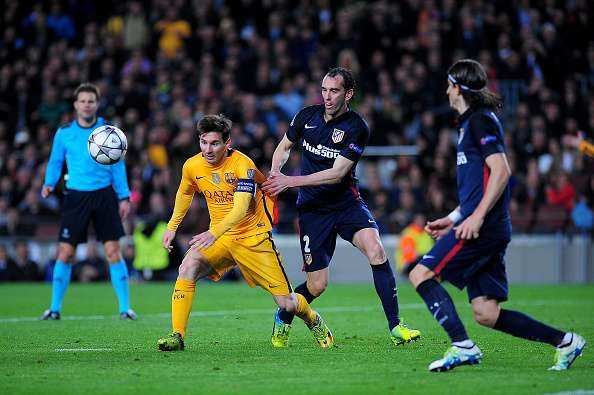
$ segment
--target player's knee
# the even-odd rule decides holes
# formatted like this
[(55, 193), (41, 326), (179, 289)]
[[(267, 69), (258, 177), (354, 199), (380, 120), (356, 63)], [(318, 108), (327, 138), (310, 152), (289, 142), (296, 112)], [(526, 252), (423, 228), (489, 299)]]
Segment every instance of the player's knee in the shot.
[(200, 274), (201, 270), (201, 260), (197, 257), (195, 257), (190, 254), (188, 254), (182, 261), (179, 267), (178, 272), (181, 278), (197, 280)]
[(386, 260), (386, 256), (384, 248), (380, 242), (374, 241), (366, 250), (366, 254), (369, 260), (370, 264), (374, 265), (383, 264)]
[(313, 296), (318, 297), (324, 292), (327, 287), (328, 283), (328, 281), (325, 277), (321, 279), (312, 280), (308, 280), (307, 285), (309, 291)]
[(478, 323), (483, 326), (490, 327), (490, 328), (494, 327), (498, 317), (499, 309), (496, 305), (492, 306), (489, 304), (483, 304), (479, 305), (473, 306), (473, 314), (474, 320)]
[(420, 284), (430, 279), (434, 278), (434, 273), (423, 265), (416, 265), (413, 269), (409, 274), (409, 280), (415, 288)]
[(105, 247), (105, 255), (108, 262), (113, 263), (119, 262), (121, 258), (120, 249), (118, 244), (114, 243), (113, 245), (106, 244)]
[(69, 246), (67, 247), (63, 246), (59, 246), (58, 250), (57, 259), (61, 261), (67, 263), (71, 263), (72, 260), (74, 255), (74, 250), (73, 248)]

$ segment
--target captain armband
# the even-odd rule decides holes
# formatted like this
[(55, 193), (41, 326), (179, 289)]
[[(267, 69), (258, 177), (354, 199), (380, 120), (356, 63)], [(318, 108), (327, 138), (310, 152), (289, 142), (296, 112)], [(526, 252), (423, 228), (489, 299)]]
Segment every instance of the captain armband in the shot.
[(235, 192), (244, 192), (249, 193), (255, 196), (256, 192), (256, 184), (254, 180), (252, 179), (239, 179), (237, 183), (237, 186)]

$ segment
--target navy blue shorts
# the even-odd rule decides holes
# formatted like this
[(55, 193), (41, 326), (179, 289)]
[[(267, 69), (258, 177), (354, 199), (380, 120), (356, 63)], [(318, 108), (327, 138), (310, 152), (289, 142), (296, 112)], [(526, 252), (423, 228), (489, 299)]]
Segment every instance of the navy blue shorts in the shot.
[(420, 263), (428, 268), (443, 279), (460, 289), (467, 289), (469, 301), (480, 296), (485, 296), (502, 302), (508, 299), (508, 283), (505, 268), (504, 256), (509, 240), (480, 238), (473, 240), (456, 240), (455, 231), (451, 230), (447, 235), (439, 239), (430, 251), (424, 255)]
[(97, 240), (104, 242), (118, 240), (125, 234), (119, 213), (119, 203), (116, 194), (111, 186), (95, 191), (84, 191), (68, 190), (65, 194), (64, 200), (62, 206), (62, 219), (59, 237), (59, 241), (68, 243), (74, 246), (87, 241), (87, 233), (89, 225), (92, 219)]
[(335, 249), (337, 235), (347, 241), (352, 243), (354, 234), (361, 229), (370, 228), (378, 229), (376, 222), (365, 204), (361, 201), (346, 209), (339, 211), (325, 209), (299, 210), (299, 223), (301, 250), (304, 264), (303, 271), (310, 272), (320, 270), (328, 267)]

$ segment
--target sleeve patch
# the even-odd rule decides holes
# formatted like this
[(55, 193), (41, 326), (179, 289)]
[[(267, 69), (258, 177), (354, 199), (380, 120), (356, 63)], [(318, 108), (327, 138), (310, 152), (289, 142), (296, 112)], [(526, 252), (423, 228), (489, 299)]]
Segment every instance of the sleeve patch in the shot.
[(253, 195), (255, 195), (256, 191), (256, 184), (254, 180), (252, 179), (239, 179), (237, 185), (235, 192), (244, 192), (249, 193)]
[(485, 135), (480, 139), (480, 143), (481, 145), (485, 145), (489, 143), (497, 141), (497, 137), (493, 135)]
[(363, 148), (353, 143), (352, 143), (350, 144), (349, 144), (348, 148), (354, 152), (358, 154), (362, 154), (363, 150)]

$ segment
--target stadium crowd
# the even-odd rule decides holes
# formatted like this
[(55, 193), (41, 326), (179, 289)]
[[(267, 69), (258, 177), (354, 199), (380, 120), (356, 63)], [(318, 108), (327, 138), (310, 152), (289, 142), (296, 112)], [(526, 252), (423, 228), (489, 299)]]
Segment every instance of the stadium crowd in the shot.
[[(562, 136), (583, 131), (590, 140), (594, 132), (594, 8), (589, 1), (471, 0), (342, 1), (326, 0), (246, 0), (225, 2), (216, 0), (89, 1), (56, 1), (38, 2), (5, 0), (0, 31), (0, 237), (12, 242), (0, 245), (0, 280), (36, 277), (21, 244), (31, 237), (56, 240), (61, 193), (42, 200), (40, 192), (53, 136), (58, 125), (72, 120), (72, 91), (82, 80), (96, 83), (102, 91), (100, 114), (126, 131), (130, 147), (126, 158), (133, 211), (125, 225), (129, 234), (143, 232), (146, 236), (169, 216), (184, 160), (199, 150), (194, 124), (206, 113), (224, 113), (233, 120), (233, 146), (249, 155), (266, 172), (275, 146), (295, 113), (304, 106), (321, 102), (319, 83), (329, 67), (337, 65), (352, 69), (358, 80), (353, 107), (368, 121), (372, 131), (369, 146), (415, 145), (419, 155), (367, 156), (357, 169), (363, 195), (384, 233), (400, 233), (419, 213), (430, 219), (442, 216), (456, 206), (455, 164), (456, 118), (447, 104), (445, 71), (453, 60), (465, 57), (477, 58), (488, 70), (491, 88), (505, 96), (503, 115), (513, 176), (512, 215), (516, 232), (592, 231), (594, 196), (594, 162), (562, 144)], [(295, 232), (294, 190), (280, 195), (278, 232)], [(209, 225), (204, 203), (196, 199), (179, 232), (193, 235)], [(300, 155), (293, 153), (284, 172), (296, 173)]]

